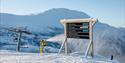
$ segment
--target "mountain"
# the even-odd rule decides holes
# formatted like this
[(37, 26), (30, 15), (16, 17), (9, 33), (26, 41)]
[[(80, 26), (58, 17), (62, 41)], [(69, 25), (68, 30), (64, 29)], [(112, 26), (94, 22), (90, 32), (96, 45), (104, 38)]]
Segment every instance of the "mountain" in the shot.
[(26, 26), (30, 28), (32, 29), (30, 30), (34, 30), (41, 31), (45, 30), (45, 28), (47, 28), (49, 26), (63, 27), (62, 26), (60, 23), (60, 20), (63, 19), (79, 18), (90, 18), (90, 16), (88, 16), (88, 15), (84, 13), (79, 11), (71, 10), (63, 8), (53, 8), (55, 9), (51, 9), (39, 14), (35, 15), (20, 15), (22, 16), (18, 15), (8, 14), (4, 13), (0, 13), (1, 20), (0, 18), (1, 22), (0, 20), (1, 24), (2, 24), (6, 26)]
[[(63, 28), (61, 27), (64, 27), (60, 24), (60, 20), (62, 19), (83, 18), (90, 18), (90, 16), (88, 16), (88, 15), (84, 13), (79, 11), (71, 10), (63, 8), (53, 8), (55, 9), (51, 9), (39, 14), (35, 15), (17, 15), (4, 13), (0, 13), (0, 46), (1, 44), (0, 49), (5, 49), (10, 50), (8, 49), (15, 50), (16, 46), (16, 41), (15, 41), (17, 34), (14, 33), (14, 32), (3, 29), (5, 28), (9, 29), (18, 27), (19, 26), (28, 28), (29, 31), (30, 29), (30, 33), (31, 31), (33, 35), (29, 35), (23, 34), (22, 41), (23, 46), (39, 46), (39, 43), (41, 39), (45, 39), (56, 35), (62, 33), (63, 33)], [(38, 47), (34, 47), (36, 48), (34, 50), (38, 49)], [(9, 46), (12, 45), (11, 47)], [(56, 29), (56, 33), (55, 31)], [(31, 50), (33, 50), (32, 48)], [(38, 53), (38, 50), (37, 51)]]
[[(34, 32), (35, 36), (29, 36), (23, 37), (24, 39), (22, 40), (32, 47), (30, 52), (32, 52), (34, 50), (38, 52), (38, 48), (39, 40), (44, 37), (47, 36), (47, 38), (51, 35), (52, 38), (48, 39), (49, 40), (51, 41), (56, 40), (60, 40), (59, 42), (63, 40), (63, 36), (55, 36), (58, 38), (52, 37), (53, 36), (64, 33), (63, 32), (63, 27), (60, 23), (59, 21), (62, 19), (73, 19), (78, 18), (76, 19), (83, 18), (90, 18), (90, 16), (83, 12), (72, 10), (67, 9), (63, 8), (53, 8), (55, 9), (51, 9), (39, 14), (35, 15), (16, 15), (4, 13), (0, 13), (0, 26), (11, 27), (20, 26), (24, 26), (28, 27), (28, 29)], [(116, 28), (107, 24), (102, 23), (98, 21), (94, 27), (94, 36), (95, 48), (96, 54), (99, 54), (104, 56), (108, 56), (113, 55), (115, 59), (121, 62), (121, 63), (125, 62), (124, 60), (125, 56), (125, 28)], [(15, 44), (15, 42), (10, 38), (14, 38), (9, 35), (13, 35), (13, 33), (12, 32), (4, 31), (0, 28), (0, 45), (3, 44), (3, 43), (5, 44), (1, 46), (0, 47), (0, 49), (5, 48), (3, 49), (8, 49), (12, 47), (13, 50), (16, 47), (11, 45), (9, 45), (9, 48), (7, 48), (4, 46), (6, 44), (10, 42)], [(76, 42), (79, 40), (70, 40), (70, 42), (71, 42), (69, 47), (71, 48), (73, 52), (77, 52), (82, 51), (82, 48), (84, 48), (82, 44), (84, 44), (83, 40), (81, 41), (82, 40), (78, 41), (81, 43)], [(85, 42), (87, 42), (86, 39)], [(26, 45), (27, 47), (26, 43), (24, 46)], [(60, 31), (62, 32), (57, 32)], [(27, 50), (29, 50), (28, 48)], [(29, 38), (26, 38), (27, 37)], [(76, 48), (77, 47), (79, 48)]]

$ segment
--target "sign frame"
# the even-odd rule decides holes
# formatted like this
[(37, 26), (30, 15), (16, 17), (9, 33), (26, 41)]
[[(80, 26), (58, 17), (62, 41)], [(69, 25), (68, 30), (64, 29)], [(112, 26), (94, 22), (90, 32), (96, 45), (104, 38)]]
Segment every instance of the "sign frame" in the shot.
[(61, 53), (61, 51), (64, 45), (65, 53), (66, 54), (68, 54), (68, 44), (67, 39), (68, 41), (67, 37), (68, 39), (67, 34), (67, 24), (70, 23), (83, 23), (88, 22), (89, 24), (89, 43), (86, 50), (84, 57), (87, 57), (88, 53), (90, 50), (91, 47), (91, 54), (92, 58), (94, 54), (94, 50), (93, 39), (93, 27), (97, 20), (97, 19), (92, 18), (88, 18), (86, 19), (64, 19), (60, 21), (61, 23), (64, 27), (64, 35), (65, 39), (61, 46), (61, 47), (58, 53)]

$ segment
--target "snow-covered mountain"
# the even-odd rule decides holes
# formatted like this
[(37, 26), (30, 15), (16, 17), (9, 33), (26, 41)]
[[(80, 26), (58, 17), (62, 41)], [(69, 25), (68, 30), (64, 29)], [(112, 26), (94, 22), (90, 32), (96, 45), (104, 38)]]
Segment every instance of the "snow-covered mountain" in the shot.
[(7, 26), (26, 26), (32, 29), (33, 30), (41, 31), (46, 30), (44, 29), (50, 26), (52, 26), (61, 27), (60, 20), (61, 19), (77, 18), (89, 18), (89, 16), (88, 15), (84, 13), (79, 11), (71, 10), (63, 8), (53, 8), (55, 9), (51, 9), (39, 14), (35, 15), (20, 15), (22, 16), (18, 15), (8, 14), (4, 13), (0, 13), (0, 19), (1, 17), (0, 21), (1, 19), (0, 23)]
[[(39, 14), (35, 15), (16, 15), (4, 13), (0, 13), (0, 26), (8, 27), (23, 26), (27, 26), (29, 30), (35, 34), (35, 38), (34, 36), (26, 36), (29, 38), (25, 39), (26, 38), (24, 35), (24, 41), (28, 42), (28, 45), (33, 45), (32, 47), (31, 48), (31, 53), (33, 49), (34, 50), (38, 51), (38, 47), (39, 41), (36, 40), (45, 37), (51, 35), (51, 37), (56, 35), (58, 34), (62, 34), (63, 32), (63, 26), (59, 23), (60, 19), (71, 19), (78, 18), (76, 19), (83, 18), (90, 18), (90, 16), (83, 12), (72, 10), (67, 9), (63, 8), (54, 8), (56, 9), (51, 9)], [(101, 54), (99, 55), (107, 56), (114, 55), (116, 59), (123, 63), (125, 59), (125, 28), (116, 28), (107, 24), (102, 23), (98, 21), (95, 26), (94, 29), (94, 34), (95, 50), (96, 54)], [(14, 38), (13, 37), (9, 35), (12, 35), (12, 32), (6, 31), (1, 28), (0, 29), (0, 45), (2, 44), (0, 47), (0, 50), (2, 48), (9, 49), (4, 46), (8, 43), (12, 43), (11, 44), (12, 48), (12, 49), (16, 47), (14, 46), (12, 46), (12, 44), (17, 44), (10, 38)], [(78, 44), (74, 44), (75, 41), (79, 41), (77, 40), (72, 40), (72, 39), (68, 42), (72, 42), (71, 43), (69, 47), (73, 50), (71, 51), (76, 52), (82, 51), (82, 48), (84, 48), (82, 44), (85, 43), (81, 41), (88, 41), (86, 40), (79, 40), (80, 41), (76, 43)], [(60, 43), (63, 39), (63, 35), (61, 36), (56, 36), (57, 38), (54, 37), (47, 40), (51, 41), (56, 40), (53, 42), (59, 41)], [(34, 48), (34, 44), (35, 46), (38, 46)], [(77, 46), (78, 46), (78, 48), (74, 48)], [(5, 44), (3, 45), (3, 42)], [(35, 44), (38, 43), (38, 44), (37, 45)], [(29, 50), (28, 48), (27, 50)]]

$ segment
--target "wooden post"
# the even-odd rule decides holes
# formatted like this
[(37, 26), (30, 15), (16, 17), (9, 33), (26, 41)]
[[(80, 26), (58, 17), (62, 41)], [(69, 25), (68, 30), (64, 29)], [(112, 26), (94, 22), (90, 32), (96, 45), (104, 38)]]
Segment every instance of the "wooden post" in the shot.
[(67, 24), (65, 22), (64, 26), (65, 30), (64, 28), (65, 36), (65, 44), (64, 42), (65, 46), (65, 54), (68, 54), (68, 48), (67, 37), (67, 30), (66, 32), (67, 28)]
[(65, 54), (68, 54), (68, 48), (67, 37), (64, 44), (65, 44)]
[(93, 59), (94, 56), (94, 49), (93, 36), (93, 28), (92, 21), (90, 21), (90, 39), (92, 44), (91, 45), (91, 51), (90, 52)]
[(67, 33), (66, 29), (67, 31), (67, 26), (65, 22), (64, 27), (64, 37), (65, 39), (61, 46), (61, 47), (58, 53), (61, 53), (61, 51), (64, 45), (64, 47), (65, 54), (68, 54), (68, 48), (67, 37)]
[(66, 37), (64, 41), (62, 44), (60, 49), (59, 50), (58, 54), (60, 54), (62, 49), (63, 49), (63, 47), (66, 41)]
[(19, 32), (18, 35), (18, 39), (16, 51), (20, 51), (21, 40), (22, 32)]
[(91, 53), (93, 58), (93, 43), (92, 30), (92, 21), (90, 21), (89, 24), (89, 36), (90, 40), (89, 38), (89, 44), (85, 53), (85, 56), (86, 58), (90, 49), (91, 46), (92, 52)]

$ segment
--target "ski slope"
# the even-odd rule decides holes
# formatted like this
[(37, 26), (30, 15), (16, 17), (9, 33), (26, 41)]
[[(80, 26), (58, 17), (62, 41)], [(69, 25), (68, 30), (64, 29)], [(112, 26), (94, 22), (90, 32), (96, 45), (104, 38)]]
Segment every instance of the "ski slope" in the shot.
[(89, 57), (88, 59), (84, 58), (82, 57), (84, 56), (71, 54), (67, 55), (61, 54), (47, 53), (42, 54), (36, 53), (26, 53), (16, 52), (12, 51), (0, 50), (0, 63), (117, 63), (119, 62), (115, 62), (110, 60), (105, 60), (105, 57), (104, 59), (100, 58), (91, 59), (93, 58)]
[[(52, 53), (54, 54), (50, 53), (45, 53), (41, 55), (38, 53), (30, 53), (32, 52), (28, 53), (28, 52), (26, 53), (22, 51), (23, 52), (17, 52), (10, 50), (12, 51), (4, 50), (0, 50), (0, 63), (118, 63), (119, 62), (115, 61), (116, 59), (113, 60), (113, 62), (110, 60), (109, 61), (110, 57), (109, 58), (99, 57), (101, 56), (95, 57), (93, 60), (92, 58), (86, 59), (82, 57), (84, 57), (83, 54), (81, 55), (82, 54), (78, 54), (77, 53), (81, 53), (79, 52), (84, 53), (85, 50), (86, 52), (87, 40), (69, 39), (68, 43), (70, 50), (70, 51), (74, 52), (72, 53), (68, 55), (60, 54), (59, 55), (55, 53), (56, 54)], [(58, 35), (47, 40), (48, 41), (56, 42), (61, 44), (64, 40), (64, 35), (62, 34), (60, 35)], [(47, 47), (45, 47), (45, 50), (48, 50), (52, 52), (57, 52), (58, 50), (58, 49)], [(29, 50), (33, 51), (37, 49), (39, 49), (38, 45), (37, 47), (30, 47), (33, 49), (26, 48), (28, 49), (25, 49), (23, 48), (24, 51), (28, 51)], [(1, 49), (5, 48), (11, 48), (13, 47), (10, 47), (10, 45), (6, 46), (5, 46)], [(97, 51), (96, 49), (99, 49), (97, 48), (95, 49), (95, 53)], [(83, 45), (84, 43), (84, 47)], [(13, 49), (14, 48), (15, 48), (14, 46)], [(76, 54), (75, 52), (76, 52), (77, 52)]]

